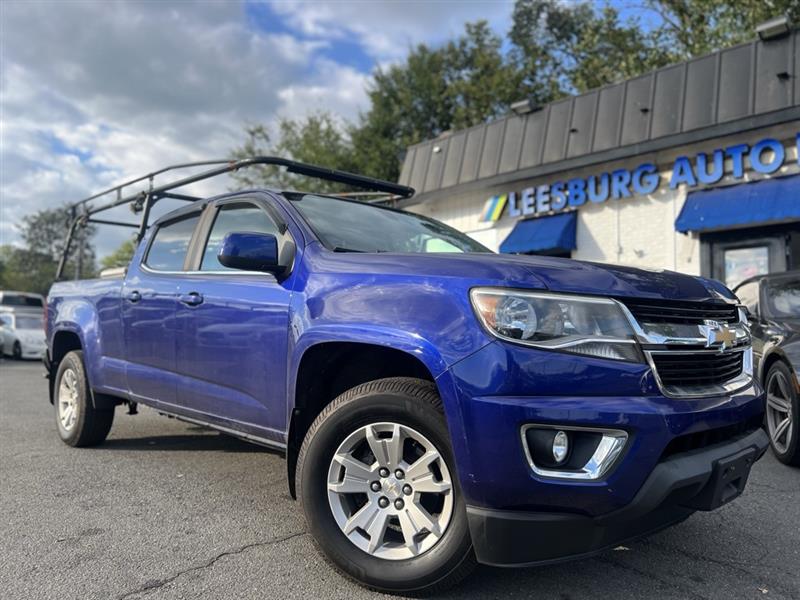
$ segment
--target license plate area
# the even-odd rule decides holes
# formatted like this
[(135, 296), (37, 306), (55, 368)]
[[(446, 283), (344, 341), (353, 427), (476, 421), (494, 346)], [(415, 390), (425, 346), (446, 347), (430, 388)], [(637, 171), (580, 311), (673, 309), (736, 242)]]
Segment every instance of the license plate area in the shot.
[(715, 461), (712, 474), (707, 483), (695, 497), (687, 501), (685, 505), (698, 510), (709, 511), (721, 507), (741, 495), (746, 485), (751, 468), (756, 459), (756, 449), (748, 448), (728, 457)]

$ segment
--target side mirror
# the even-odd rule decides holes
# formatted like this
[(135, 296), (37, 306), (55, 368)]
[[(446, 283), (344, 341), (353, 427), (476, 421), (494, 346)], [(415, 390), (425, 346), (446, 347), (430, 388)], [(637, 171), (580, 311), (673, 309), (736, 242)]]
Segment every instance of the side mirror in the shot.
[(218, 260), (225, 267), (241, 270), (267, 272), (279, 275), (285, 271), (285, 267), (279, 264), (279, 252), (277, 239), (273, 234), (238, 232), (233, 232), (226, 234), (218, 254)]

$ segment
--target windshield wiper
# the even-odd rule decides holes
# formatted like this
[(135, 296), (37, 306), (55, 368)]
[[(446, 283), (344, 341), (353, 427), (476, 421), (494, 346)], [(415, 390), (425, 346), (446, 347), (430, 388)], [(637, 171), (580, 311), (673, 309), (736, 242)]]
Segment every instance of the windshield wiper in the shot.
[(366, 251), (353, 249), (337, 246), (333, 247), (333, 252), (350, 252), (359, 253), (363, 253)]

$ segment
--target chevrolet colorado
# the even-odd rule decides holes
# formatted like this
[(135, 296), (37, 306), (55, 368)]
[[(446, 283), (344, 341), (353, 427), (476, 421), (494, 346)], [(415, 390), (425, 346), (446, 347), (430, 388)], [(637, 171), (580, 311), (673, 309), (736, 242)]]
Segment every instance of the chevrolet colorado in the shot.
[[(254, 190), (195, 200), (168, 190), (198, 178), (189, 178), (133, 197), (143, 215), (138, 248), (124, 276), (54, 283), (47, 300), (47, 369), (59, 436), (72, 447), (99, 444), (108, 436), (117, 404), (145, 404), (164, 414), (216, 429), (285, 453), (290, 491), (301, 503), (311, 534), (324, 555), (344, 573), (370, 588), (396, 593), (433, 593), (464, 578), (476, 563), (503, 566), (538, 565), (586, 556), (684, 520), (697, 510), (716, 510), (742, 493), (752, 466), (769, 443), (762, 428), (765, 394), (755, 379), (746, 313), (729, 290), (716, 281), (667, 271), (653, 271), (545, 257), (496, 255), (465, 235), (429, 218), (374, 204), (311, 193)], [(406, 187), (282, 161), (290, 170), (404, 195), (414, 193)], [(185, 206), (147, 224), (150, 205), (164, 196), (190, 200)], [(72, 225), (101, 222), (85, 209)]]

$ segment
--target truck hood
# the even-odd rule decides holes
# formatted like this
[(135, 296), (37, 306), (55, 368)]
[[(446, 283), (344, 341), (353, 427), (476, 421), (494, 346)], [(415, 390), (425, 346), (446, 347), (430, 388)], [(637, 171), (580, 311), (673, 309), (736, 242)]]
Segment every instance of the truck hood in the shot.
[(718, 281), (662, 269), (646, 269), (565, 259), (557, 259), (545, 257), (523, 257), (532, 273), (541, 280), (548, 289), (555, 291), (600, 294), (615, 296), (696, 301), (719, 301), (736, 302), (736, 297), (731, 291)]
[(481, 285), (542, 289), (561, 292), (609, 296), (698, 301), (720, 301), (735, 302), (736, 298), (724, 285), (716, 281), (665, 270), (651, 270), (549, 257), (493, 254), (464, 254), (334, 253), (310, 246), (314, 271), (356, 274), (363, 276), (415, 276), (427, 279), (456, 278), (467, 280), (470, 287)]

